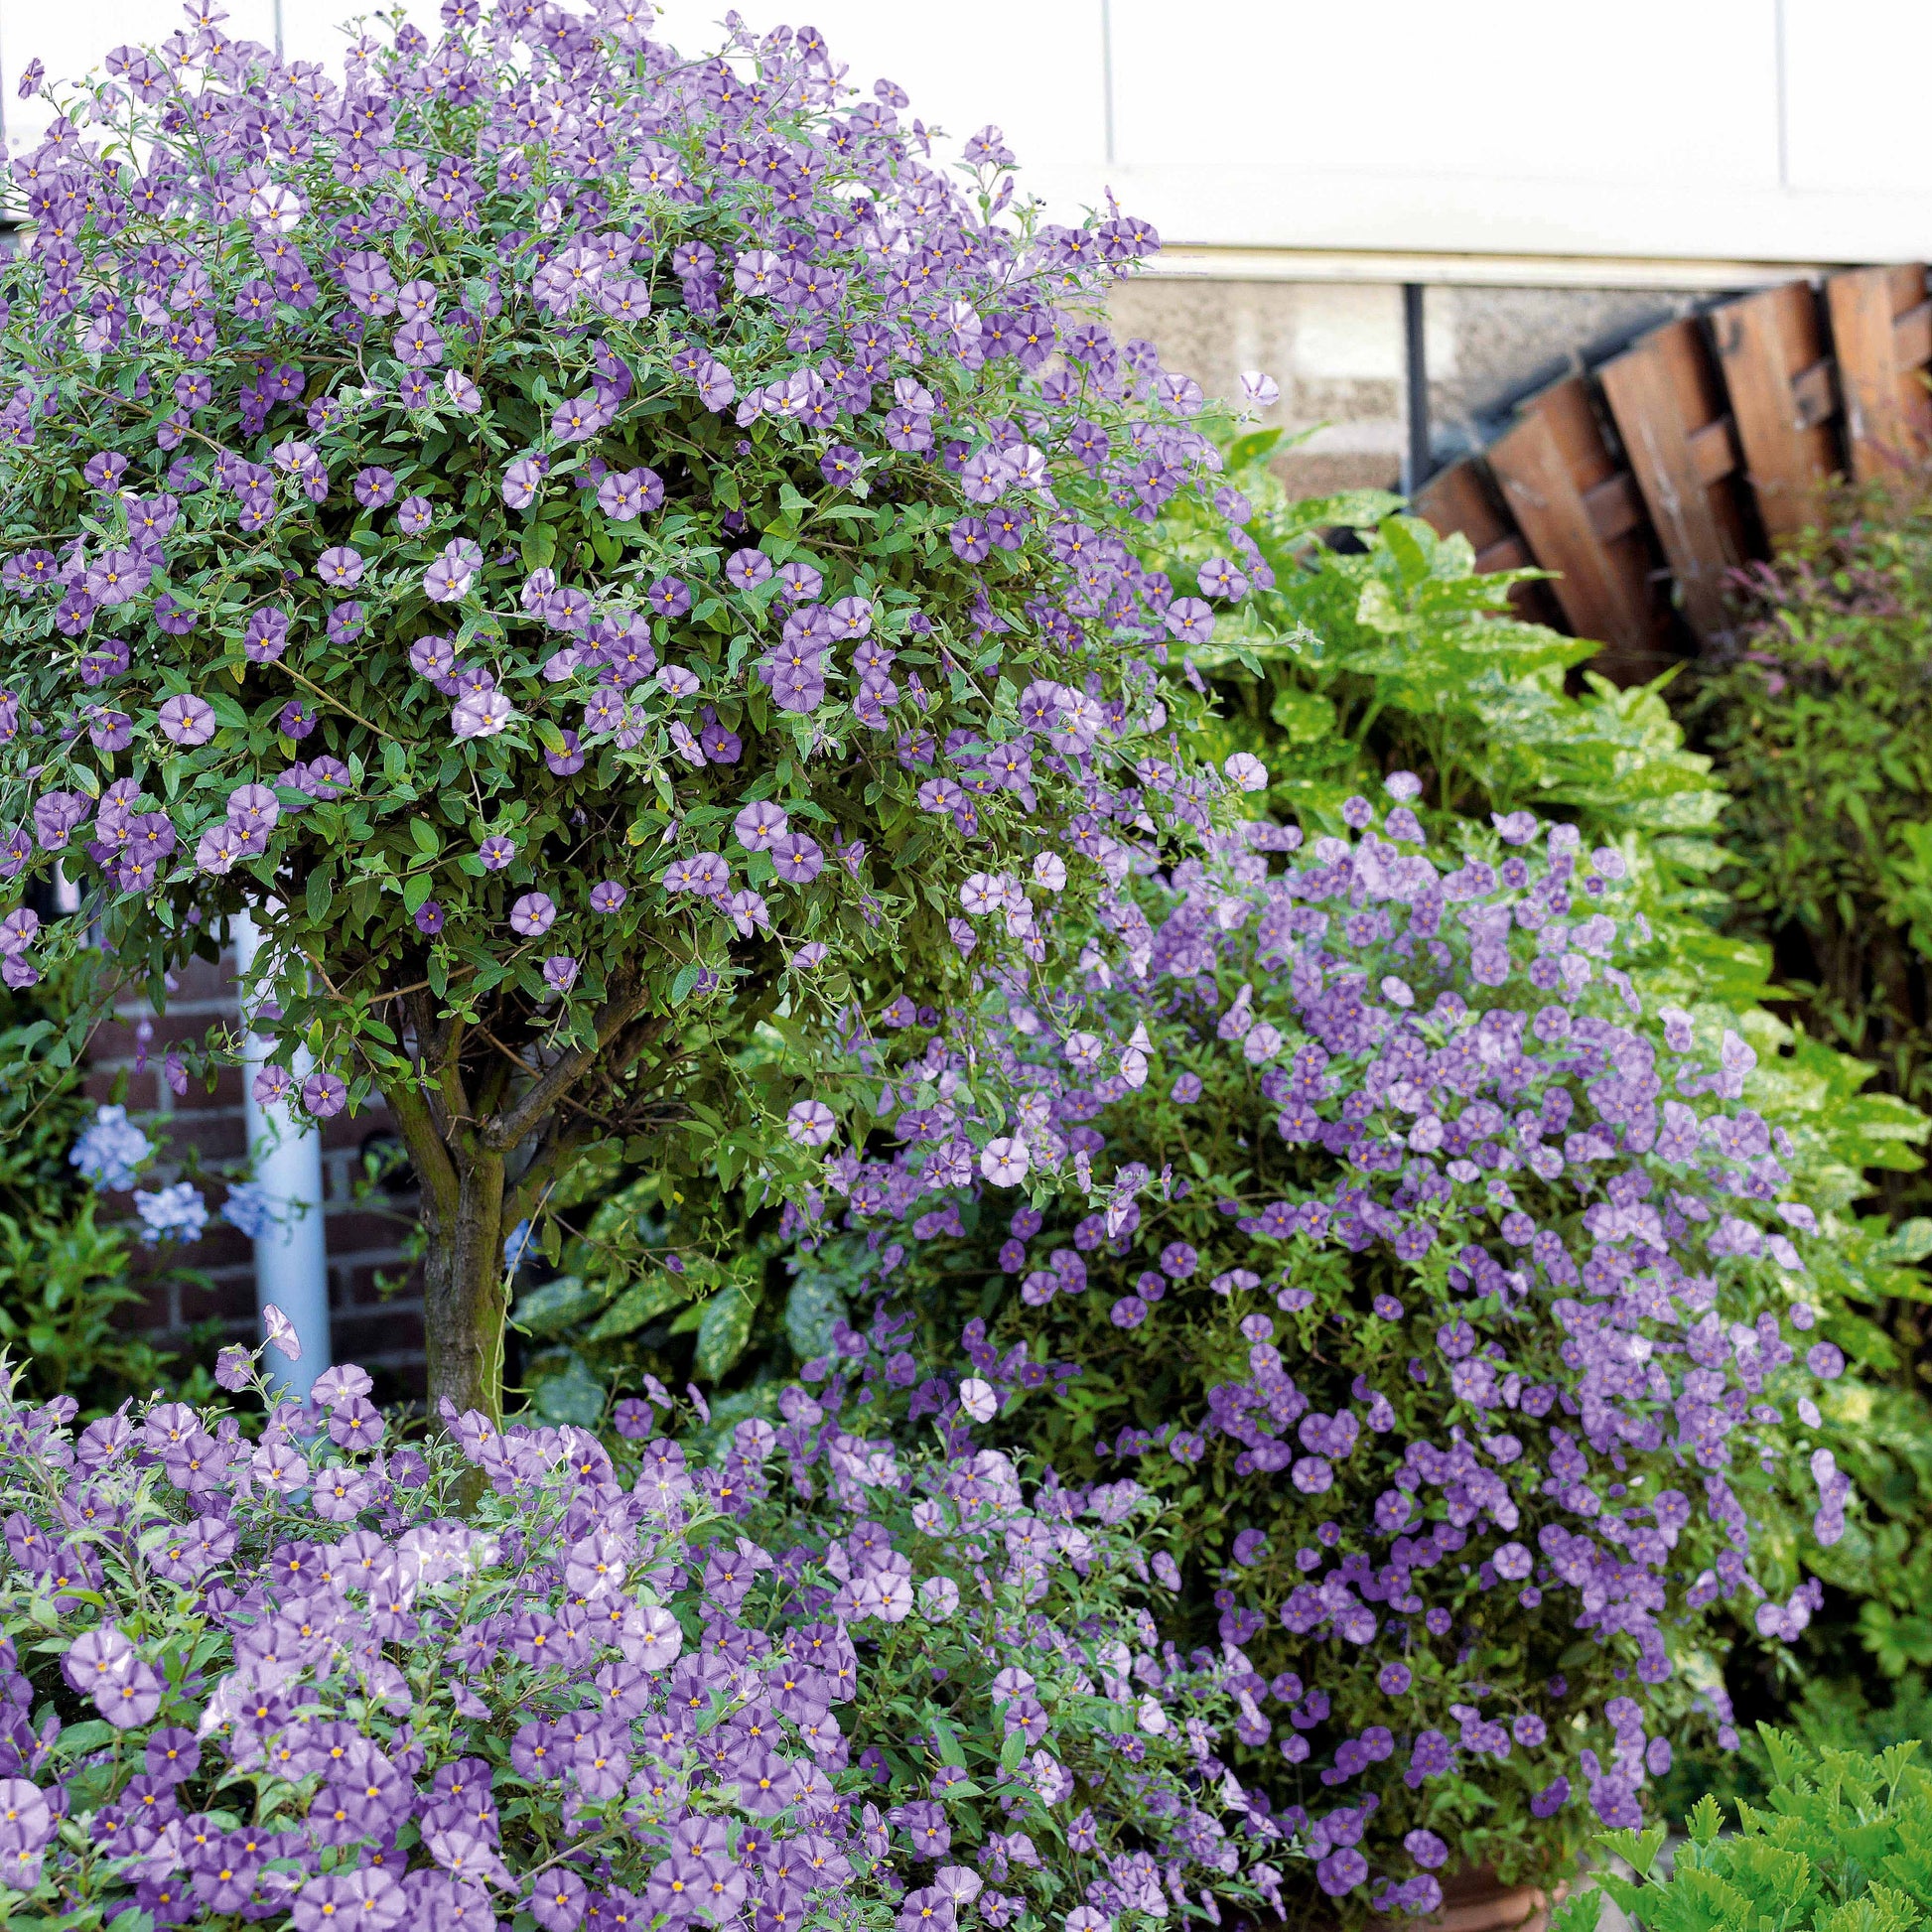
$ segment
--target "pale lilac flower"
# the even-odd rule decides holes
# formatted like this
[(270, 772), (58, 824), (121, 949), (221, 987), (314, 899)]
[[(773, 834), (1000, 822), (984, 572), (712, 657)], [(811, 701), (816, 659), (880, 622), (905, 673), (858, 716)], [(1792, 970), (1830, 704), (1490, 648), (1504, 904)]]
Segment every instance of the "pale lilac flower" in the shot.
[(522, 458), (509, 465), (504, 475), (501, 491), (505, 504), (514, 509), (526, 508), (535, 501), (543, 481), (543, 467), (537, 458)]
[(160, 708), (158, 719), (163, 734), (176, 745), (191, 748), (206, 744), (214, 736), (217, 726), (216, 714), (207, 701), (191, 694), (180, 694), (165, 700)]
[(545, 959), (541, 970), (545, 982), (557, 993), (566, 992), (574, 982), (579, 971), (577, 959), (567, 955), (554, 955)]
[(492, 736), (502, 731), (512, 720), (514, 713), (509, 701), (501, 692), (493, 691), (469, 693), (457, 703), (452, 712), (452, 730), (458, 740)]
[(334, 1072), (322, 1070), (311, 1075), (302, 1088), (302, 1101), (309, 1113), (319, 1119), (329, 1119), (342, 1112), (347, 1101), (346, 1084)]
[(605, 914), (615, 913), (622, 906), (628, 896), (626, 888), (618, 881), (606, 880), (593, 887), (589, 896), (589, 901), (593, 910)]
[(994, 1184), (1003, 1186), (1016, 1185), (1024, 1180), (1032, 1166), (1032, 1156), (1024, 1141), (1016, 1137), (1002, 1137), (989, 1141), (981, 1154), (979, 1165), (981, 1173)]
[(547, 932), (556, 919), (556, 905), (548, 896), (540, 892), (521, 895), (513, 903), (510, 911), (509, 922), (513, 930), (526, 937), (535, 937)]
[(836, 1127), (836, 1119), (830, 1108), (822, 1101), (809, 1099), (793, 1104), (787, 1114), (787, 1135), (794, 1143), (807, 1148), (821, 1147), (831, 1139)]
[(516, 845), (504, 835), (492, 835), (483, 840), (479, 848), (479, 857), (485, 870), (492, 871), (502, 870), (512, 863), (516, 855)]
[(327, 586), (343, 589), (353, 588), (361, 579), (365, 570), (364, 560), (358, 552), (349, 546), (338, 546), (324, 552), (318, 563), (318, 574)]

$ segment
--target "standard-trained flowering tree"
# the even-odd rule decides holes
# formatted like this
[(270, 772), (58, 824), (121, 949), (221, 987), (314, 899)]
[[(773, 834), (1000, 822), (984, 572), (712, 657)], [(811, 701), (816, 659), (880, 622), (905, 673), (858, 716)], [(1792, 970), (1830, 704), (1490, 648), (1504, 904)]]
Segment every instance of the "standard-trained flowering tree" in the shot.
[[(1213, 779), (1188, 773), (1163, 699), (1164, 640), (1201, 641), (1259, 562), (1240, 530), (1198, 595), (1137, 565), (1118, 532), (1212, 477), (1196, 388), (1095, 319), (1099, 291), (1156, 237), (1119, 216), (1053, 227), (1018, 205), (1000, 131), (983, 128), (949, 174), (891, 82), (857, 101), (813, 30), (780, 30), (694, 62), (649, 39), (650, 8), (607, 0), (594, 12), (446, 0), (444, 38), (356, 42), (342, 79), (226, 36), (206, 12), (159, 49), (120, 48), (12, 174), (27, 224), (1, 336), (0, 970), (17, 985), (95, 931), (153, 986), (248, 905), (267, 934), (255, 995), (274, 1004), (278, 1050), (259, 1087), (327, 1117), (379, 1090), (398, 1120), (423, 1189), (430, 1396), (495, 1410), (500, 1380), (503, 1240), (590, 1143), (682, 1124), (722, 1179), (781, 1171), (788, 1149), (823, 1142), (859, 1087), (831, 1057), (806, 1098), (756, 1069), (813, 1064), (812, 1021), (898, 987), (907, 1007), (963, 999), (987, 955), (1042, 963), (1056, 906), (1127, 868), (1092, 814), (1202, 824)], [(42, 924), (26, 891), (63, 864), (83, 885), (80, 915)], [(951, 1173), (1027, 1157), (998, 1134), (990, 1157), (963, 1134), (934, 1155)], [(763, 1021), (791, 1055), (741, 1051)]]

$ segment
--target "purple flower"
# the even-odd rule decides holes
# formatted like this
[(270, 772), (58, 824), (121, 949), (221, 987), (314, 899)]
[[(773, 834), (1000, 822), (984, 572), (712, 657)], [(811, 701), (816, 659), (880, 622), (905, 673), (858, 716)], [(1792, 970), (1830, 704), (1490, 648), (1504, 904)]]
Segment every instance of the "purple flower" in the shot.
[(692, 596), (687, 583), (674, 576), (665, 576), (653, 582), (647, 594), (647, 601), (652, 611), (661, 618), (675, 619), (688, 613), (692, 607)]
[(362, 632), (364, 612), (363, 606), (355, 601), (345, 601), (334, 606), (326, 622), (326, 635), (331, 643), (342, 644), (351, 641)]
[(849, 487), (859, 480), (866, 466), (864, 457), (855, 447), (843, 444), (836, 444), (828, 448), (820, 460), (820, 472), (825, 481), (836, 487)]
[(413, 917), (416, 928), (426, 936), (434, 936), (442, 930), (445, 920), (444, 908), (435, 900), (431, 898), (418, 907)]
[(499, 871), (509, 866), (515, 859), (516, 847), (510, 839), (501, 835), (492, 835), (483, 840), (479, 848), (478, 857), (486, 871)]
[(423, 581), (424, 592), (432, 601), (444, 603), (458, 602), (469, 593), (474, 583), (476, 570), (482, 565), (481, 552), (475, 544), (459, 539), (448, 544), (427, 569)]
[(542, 976), (553, 991), (561, 993), (568, 991), (578, 975), (578, 961), (572, 956), (559, 954), (546, 958), (542, 967)]
[(291, 700), (282, 709), (278, 716), (278, 728), (282, 735), (296, 741), (306, 739), (316, 728), (317, 716), (302, 700)]
[(589, 896), (589, 901), (593, 910), (605, 914), (614, 913), (621, 909), (628, 896), (626, 888), (618, 881), (606, 880), (593, 887)]
[(768, 850), (779, 881), (796, 886), (808, 885), (818, 877), (824, 866), (823, 853), (816, 841), (803, 833), (787, 833), (772, 843)]
[(302, 1087), (302, 1101), (309, 1113), (319, 1119), (329, 1119), (342, 1112), (347, 1101), (347, 1087), (338, 1074), (321, 1069), (309, 1077)]
[(373, 509), (384, 506), (393, 499), (398, 483), (392, 472), (379, 466), (369, 466), (360, 470), (352, 481), (351, 491), (356, 501), (365, 508)]
[[(433, 522), (434, 512), (430, 499), (420, 494), (413, 494), (399, 503), (396, 514), (397, 527), (406, 535), (413, 537), (425, 533)], [(481, 551), (472, 543), (462, 546), (470, 556), (472, 569), (482, 565)]]
[(288, 641), (289, 620), (287, 614), (278, 608), (270, 607), (252, 613), (244, 629), (243, 638), (244, 655), (251, 663), (274, 663), (283, 653)]
[(515, 509), (527, 508), (535, 501), (543, 481), (544, 467), (539, 458), (521, 458), (509, 465), (505, 472), (501, 491), (505, 505)]
[(175, 745), (192, 748), (206, 744), (213, 737), (217, 728), (215, 713), (207, 702), (194, 695), (180, 694), (165, 700), (159, 710), (158, 721), (163, 734)]
[(452, 733), (459, 740), (492, 736), (500, 732), (513, 720), (514, 712), (509, 700), (500, 692), (489, 690), (469, 692), (454, 707), (452, 715)]
[(360, 580), (366, 568), (363, 558), (352, 547), (337, 546), (324, 552), (318, 562), (318, 573), (325, 585), (339, 589), (352, 589)]
[(1812, 1345), (1806, 1353), (1806, 1364), (1813, 1374), (1823, 1380), (1835, 1380), (1844, 1372), (1845, 1356), (1837, 1345), (1828, 1341), (1821, 1341)]
[(513, 902), (508, 920), (513, 930), (526, 937), (535, 937), (547, 932), (555, 920), (557, 911), (554, 901), (545, 894), (538, 892), (521, 896)]

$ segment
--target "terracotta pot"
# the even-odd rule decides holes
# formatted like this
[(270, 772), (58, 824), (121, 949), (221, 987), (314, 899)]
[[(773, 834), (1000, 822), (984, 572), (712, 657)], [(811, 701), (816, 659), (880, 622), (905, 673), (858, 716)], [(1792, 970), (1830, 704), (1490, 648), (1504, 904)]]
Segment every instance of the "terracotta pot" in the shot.
[[(1569, 1894), (1568, 1880), (1547, 1888), (1528, 1884), (1503, 1885), (1488, 1867), (1465, 1868), (1443, 1877), (1444, 1903), (1437, 1914), (1427, 1919), (1396, 1918), (1379, 1921), (1393, 1932), (1547, 1932), (1552, 1908)], [(1336, 1932), (1335, 1920), (1317, 1908), (1329, 1904), (1317, 1896), (1310, 1904), (1307, 1917), (1292, 1914), (1281, 1921), (1264, 1921), (1254, 1932)]]
[(1546, 1932), (1553, 1906), (1568, 1893), (1567, 1882), (1548, 1888), (1524, 1884), (1505, 1887), (1487, 1867), (1459, 1870), (1444, 1881), (1444, 1902), (1438, 1913), (1419, 1923), (1425, 1932)]

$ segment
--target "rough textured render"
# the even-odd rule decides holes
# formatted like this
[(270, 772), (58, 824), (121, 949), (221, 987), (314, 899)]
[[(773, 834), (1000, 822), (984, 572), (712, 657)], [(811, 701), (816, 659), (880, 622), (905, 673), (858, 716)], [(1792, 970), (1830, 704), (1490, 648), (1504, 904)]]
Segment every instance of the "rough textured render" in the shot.
[[(1276, 470), (1297, 493), (1315, 494), (1353, 486), (1400, 487), (1407, 441), (1402, 294), (1399, 284), (1182, 280), (1145, 276), (1122, 284), (1111, 300), (1120, 334), (1153, 340), (1168, 364), (1195, 375), (1212, 395), (1232, 395), (1242, 370), (1263, 369), (1281, 384), (1282, 402), (1263, 419), (1305, 439), (1277, 460)], [(1431, 286), (1426, 294), (1426, 359), (1430, 378), (1432, 447), (1439, 466), (1479, 448), (1506, 427), (1515, 403), (1578, 366), (1595, 364), (1656, 325), (1688, 312), (1703, 298), (1687, 292), (1500, 287)]]

